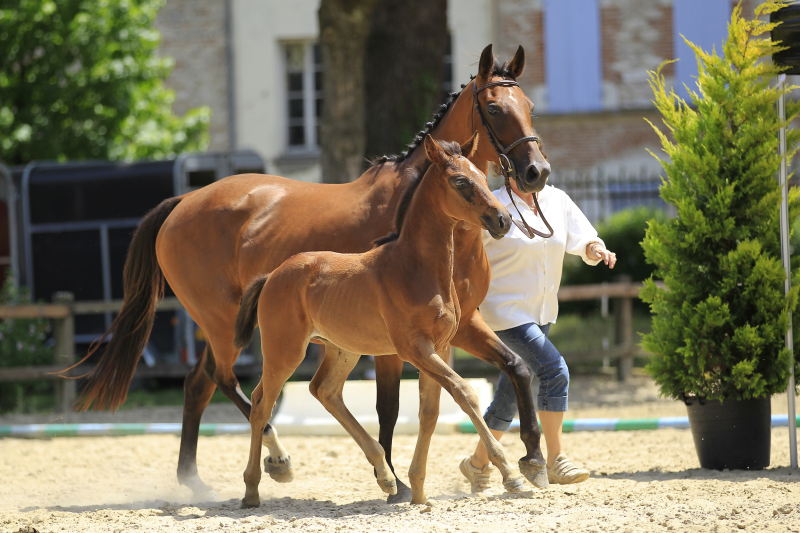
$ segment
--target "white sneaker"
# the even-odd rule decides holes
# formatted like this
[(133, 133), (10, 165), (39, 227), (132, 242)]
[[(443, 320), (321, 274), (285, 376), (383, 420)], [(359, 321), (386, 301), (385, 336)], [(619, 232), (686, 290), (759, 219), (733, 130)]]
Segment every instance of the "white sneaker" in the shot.
[(490, 495), (494, 494), (491, 485), (490, 478), (491, 472), (493, 468), (491, 463), (482, 469), (475, 468), (471, 463), (472, 456), (467, 456), (460, 464), (460, 471), (471, 484), (471, 494)]
[(586, 480), (590, 477), (589, 471), (576, 467), (563, 453), (558, 455), (554, 462), (552, 467), (548, 467), (547, 471), (548, 475), (548, 479), (551, 484), (570, 484), (582, 482)]

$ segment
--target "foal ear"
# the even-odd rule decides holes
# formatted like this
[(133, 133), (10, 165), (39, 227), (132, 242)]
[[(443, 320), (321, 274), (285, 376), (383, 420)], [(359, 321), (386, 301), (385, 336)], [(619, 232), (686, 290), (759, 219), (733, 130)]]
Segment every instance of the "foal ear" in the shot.
[(447, 163), (448, 159), (447, 155), (438, 143), (434, 140), (430, 134), (427, 134), (424, 140), (424, 144), (427, 157), (434, 165), (443, 165)]
[(494, 57), (492, 51), (492, 44), (487, 45), (482, 52), (479, 63), (478, 73), (478, 77), (483, 79), (487, 79), (490, 75), (492, 71), (494, 64)]
[(515, 55), (511, 61), (508, 65), (508, 69), (512, 75), (515, 79), (519, 78), (522, 74), (524, 69), (525, 61), (525, 53), (523, 47), (520, 45)]
[(476, 154), (478, 146), (478, 131), (476, 130), (473, 134), (471, 138), (463, 144), (461, 146), (462, 155), (468, 159), (472, 159), (475, 154)]

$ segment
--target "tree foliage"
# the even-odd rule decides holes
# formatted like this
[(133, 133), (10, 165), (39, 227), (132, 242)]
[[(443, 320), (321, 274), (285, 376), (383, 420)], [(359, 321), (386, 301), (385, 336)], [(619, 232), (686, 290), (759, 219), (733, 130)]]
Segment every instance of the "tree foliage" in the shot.
[[(660, 69), (649, 74), (656, 105), (673, 139), (656, 129), (669, 160), (659, 160), (668, 175), (660, 190), (663, 200), (677, 207), (677, 219), (650, 222), (643, 244), (647, 260), (656, 267), (655, 276), (663, 279), (667, 290), (659, 289), (650, 277), (641, 296), (651, 306), (654, 331), (644, 337), (643, 346), (655, 355), (648, 367), (664, 396), (678, 398), (684, 393), (714, 399), (743, 399), (764, 397), (782, 391), (786, 386), (791, 355), (784, 345), (789, 310), (795, 309), (798, 293), (797, 281), (788, 297), (784, 295), (784, 272), (780, 260), (779, 223), (780, 186), (775, 178), (779, 169), (778, 130), (799, 116), (800, 105), (787, 101), (785, 123), (778, 121), (775, 105), (780, 95), (790, 93), (792, 86), (773, 87), (770, 82), (783, 70), (771, 61), (771, 55), (782, 47), (768, 38), (774, 25), (741, 17), (741, 4), (734, 9), (721, 55), (703, 50), (687, 41), (697, 56), (699, 71), (696, 91), (690, 91), (693, 107), (668, 89)], [(787, 5), (786, 0), (768, 0), (754, 11), (757, 18)], [(789, 158), (796, 152), (800, 138), (799, 130), (788, 130)], [(798, 190), (790, 192), (790, 218), (800, 215)]]
[(33, 160), (166, 158), (184, 151), (203, 151), (207, 145), (210, 110), (206, 107), (190, 110), (183, 118), (172, 114), (173, 92), (162, 83), (171, 68), (172, 60), (155, 55), (161, 37), (152, 25), (164, 0), (0, 0), (0, 159), (10, 164), (20, 164)]

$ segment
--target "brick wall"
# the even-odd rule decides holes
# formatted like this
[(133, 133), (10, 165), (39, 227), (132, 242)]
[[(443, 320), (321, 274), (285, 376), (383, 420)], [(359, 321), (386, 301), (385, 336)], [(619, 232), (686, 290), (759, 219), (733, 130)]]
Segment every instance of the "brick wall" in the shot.
[(162, 38), (159, 54), (174, 58), (175, 65), (166, 83), (177, 94), (173, 108), (176, 113), (183, 114), (191, 108), (207, 104), (212, 109), (209, 150), (229, 150), (229, 127), (226, 59), (225, 8), (224, 0), (167, 0), (166, 4), (160, 11), (156, 20), (156, 28), (160, 31)]

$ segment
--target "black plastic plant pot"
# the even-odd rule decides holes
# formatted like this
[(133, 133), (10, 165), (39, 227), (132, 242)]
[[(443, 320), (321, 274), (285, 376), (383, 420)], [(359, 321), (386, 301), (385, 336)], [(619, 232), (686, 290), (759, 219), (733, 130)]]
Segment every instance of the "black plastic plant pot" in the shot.
[(770, 465), (771, 424), (771, 410), (770, 397), (747, 400), (726, 400), (722, 402), (714, 400), (704, 400), (702, 404), (695, 398), (686, 401), (690, 426), (701, 467), (708, 469), (763, 469)]

